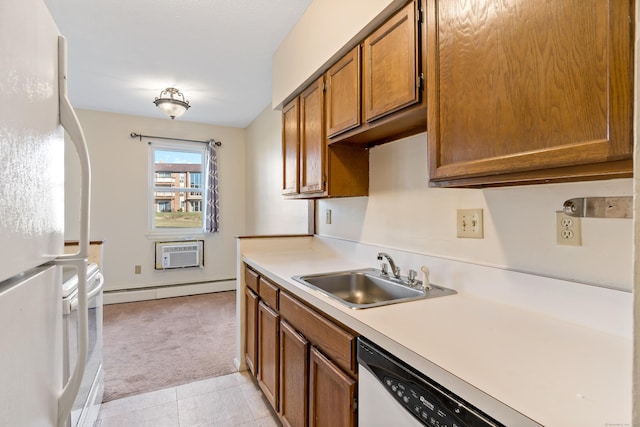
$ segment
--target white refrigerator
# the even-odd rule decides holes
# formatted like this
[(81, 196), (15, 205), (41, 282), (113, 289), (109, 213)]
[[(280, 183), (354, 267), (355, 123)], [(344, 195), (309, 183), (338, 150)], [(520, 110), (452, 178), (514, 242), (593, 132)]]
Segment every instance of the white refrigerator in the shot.
[[(0, 426), (49, 426), (64, 425), (78, 389), (86, 360), (87, 335), (86, 328), (86, 262), (88, 246), (90, 169), (84, 136), (66, 96), (66, 44), (42, 0), (0, 1)], [(65, 129), (78, 152), (83, 178), (81, 199), (80, 252), (70, 256), (64, 256), (64, 135)], [(62, 354), (62, 265), (73, 265), (78, 271), (79, 283), (79, 348), (78, 361), (69, 382), (63, 383)]]

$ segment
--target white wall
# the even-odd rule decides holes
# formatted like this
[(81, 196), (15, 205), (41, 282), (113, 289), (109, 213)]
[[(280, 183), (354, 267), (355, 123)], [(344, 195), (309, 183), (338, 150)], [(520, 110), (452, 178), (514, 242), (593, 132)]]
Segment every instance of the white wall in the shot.
[[(92, 164), (91, 240), (105, 240), (103, 258), (106, 290), (149, 287), (162, 285), (235, 279), (235, 236), (245, 234), (245, 165), (246, 151), (244, 130), (161, 118), (157, 119), (84, 110), (78, 110), (78, 116), (86, 136)], [(130, 132), (199, 140), (214, 138), (224, 144), (218, 151), (220, 194), (220, 233), (199, 237), (205, 240), (205, 267), (201, 269), (174, 270), (165, 272), (154, 270), (154, 239), (147, 236), (149, 212), (148, 207), (148, 143), (130, 138)], [(66, 206), (67, 216), (66, 239), (78, 239), (77, 209), (78, 171), (71, 148), (67, 147)], [(142, 265), (142, 274), (134, 274), (134, 265)]]
[[(321, 200), (318, 204), (318, 234), (412, 251), (418, 253), (468, 261), (477, 264), (497, 266), (544, 275), (628, 290), (632, 289), (632, 247), (633, 225), (631, 220), (582, 218), (583, 243), (581, 247), (558, 246), (556, 242), (556, 226), (555, 211), (561, 210), (564, 201), (573, 197), (596, 196), (632, 195), (632, 179), (579, 183), (554, 184), (486, 189), (456, 189), (428, 188), (426, 133), (373, 148), (370, 153), (370, 183), (369, 198)], [(460, 239), (456, 237), (456, 209), (482, 208), (484, 215), (484, 239)], [(323, 222), (325, 209), (332, 209), (332, 225)]]
[(286, 200), (281, 196), (282, 181), (281, 116), (280, 112), (268, 107), (247, 127), (247, 204), (247, 220), (246, 233), (250, 235), (267, 234), (307, 234), (307, 202), (299, 200)]

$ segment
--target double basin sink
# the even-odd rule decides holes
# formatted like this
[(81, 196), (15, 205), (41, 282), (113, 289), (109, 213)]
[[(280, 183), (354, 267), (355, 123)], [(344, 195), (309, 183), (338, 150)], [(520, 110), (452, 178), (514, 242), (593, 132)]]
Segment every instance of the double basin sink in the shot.
[(384, 274), (378, 269), (367, 269), (297, 276), (292, 277), (298, 282), (310, 288), (315, 289), (353, 309), (362, 309), (448, 295), (455, 294), (454, 290), (432, 285), (424, 289), (421, 282), (417, 281), (410, 285), (407, 280), (397, 278)]

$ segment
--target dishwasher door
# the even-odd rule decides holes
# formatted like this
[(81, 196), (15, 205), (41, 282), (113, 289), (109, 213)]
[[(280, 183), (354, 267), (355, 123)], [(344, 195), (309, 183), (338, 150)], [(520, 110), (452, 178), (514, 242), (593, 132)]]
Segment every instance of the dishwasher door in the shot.
[(374, 375), (369, 372), (363, 365), (359, 365), (358, 392), (359, 399), (358, 404), (358, 425), (361, 427), (385, 427), (389, 426), (416, 427), (420, 427), (424, 425), (395, 400), (395, 399), (384, 387)]
[(468, 403), (430, 379), (363, 337), (359, 337), (357, 350), (359, 367), (359, 395), (358, 412), (359, 426), (364, 427), (402, 426), (465, 427), (505, 427), (502, 424)]

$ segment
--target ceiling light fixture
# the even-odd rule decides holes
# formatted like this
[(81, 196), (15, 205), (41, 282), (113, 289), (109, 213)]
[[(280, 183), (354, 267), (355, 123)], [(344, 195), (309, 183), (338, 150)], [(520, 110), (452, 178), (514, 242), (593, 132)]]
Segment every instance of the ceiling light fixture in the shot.
[[(160, 92), (160, 97), (156, 97), (153, 103), (172, 119), (179, 117), (190, 107), (189, 102), (184, 100), (184, 96), (178, 89), (169, 87)], [(173, 96), (178, 96), (182, 98), (181, 100)]]

